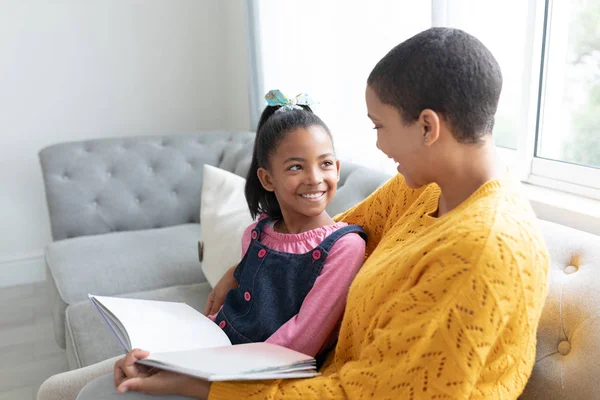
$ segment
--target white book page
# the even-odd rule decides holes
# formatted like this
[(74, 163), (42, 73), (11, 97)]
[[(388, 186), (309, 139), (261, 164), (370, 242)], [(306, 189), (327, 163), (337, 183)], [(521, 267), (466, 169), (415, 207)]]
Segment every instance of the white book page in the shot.
[(251, 343), (217, 348), (209, 348), (178, 352), (158, 353), (151, 353), (147, 360), (154, 361), (162, 364), (176, 367), (183, 372), (208, 379), (212, 376), (238, 376), (266, 370), (274, 372), (279, 368), (290, 371), (297, 363), (305, 363), (315, 360), (311, 357), (283, 347), (267, 343)]
[(98, 301), (93, 296), (88, 294), (89, 299), (101, 315), (105, 321), (109, 326), (126, 353), (132, 350), (127, 333), (125, 329), (115, 316)]
[(217, 375), (211, 376), (208, 380), (213, 382), (220, 381), (239, 381), (262, 380), (284, 379), (301, 378), (309, 378), (320, 375), (316, 370), (303, 372), (301, 371), (296, 372), (278, 373), (263, 373), (259, 374), (239, 375)]
[(137, 362), (151, 367), (156, 367), (161, 369), (197, 377), (209, 381), (243, 381), (254, 380), (277, 379), (304, 378), (314, 377), (320, 375), (315, 368), (303, 367), (275, 372), (268, 372), (248, 374), (243, 374), (235, 375), (231, 374), (221, 375), (213, 375), (195, 370), (189, 370), (168, 365), (158, 362), (146, 359), (142, 359)]
[(154, 353), (169, 352), (212, 347), (232, 346), (226, 334), (212, 321), (185, 303), (169, 302), (97, 296), (92, 296), (98, 301), (116, 317), (126, 329), (132, 348), (139, 348)]

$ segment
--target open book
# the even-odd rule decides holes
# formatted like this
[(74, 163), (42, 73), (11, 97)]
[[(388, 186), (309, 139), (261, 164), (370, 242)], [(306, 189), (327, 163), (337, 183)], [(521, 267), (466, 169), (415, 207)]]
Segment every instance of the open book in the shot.
[(145, 365), (193, 376), (209, 381), (252, 380), (290, 378), (303, 378), (318, 375), (314, 358), (277, 345), (265, 343), (256, 343), (232, 345), (226, 334), (211, 320), (185, 303), (156, 301), (87, 295), (115, 335), (126, 353), (137, 347), (150, 352), (150, 356), (137, 362)]

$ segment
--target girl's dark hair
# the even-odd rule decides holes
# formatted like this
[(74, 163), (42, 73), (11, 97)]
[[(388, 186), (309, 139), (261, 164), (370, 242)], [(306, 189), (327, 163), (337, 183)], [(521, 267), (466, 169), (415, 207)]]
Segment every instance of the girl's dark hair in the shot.
[(255, 218), (264, 213), (271, 217), (282, 218), (280, 206), (274, 193), (264, 189), (258, 177), (257, 172), (259, 168), (269, 169), (270, 165), (270, 158), (288, 132), (301, 128), (306, 128), (317, 125), (323, 128), (331, 138), (331, 134), (328, 127), (317, 115), (313, 113), (309, 106), (301, 106), (303, 110), (289, 110), (275, 113), (281, 106), (267, 106), (264, 110), (258, 123), (251, 164), (249, 169), (245, 186), (245, 195), (251, 216)]

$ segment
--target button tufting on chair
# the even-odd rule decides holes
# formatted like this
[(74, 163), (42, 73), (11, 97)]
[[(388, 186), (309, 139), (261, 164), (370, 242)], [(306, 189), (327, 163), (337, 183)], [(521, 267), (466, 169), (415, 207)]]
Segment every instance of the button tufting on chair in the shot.
[(571, 350), (571, 346), (570, 342), (566, 341), (561, 341), (558, 346), (558, 351), (561, 355), (565, 356), (569, 354)]
[(564, 273), (568, 275), (574, 273), (578, 271), (578, 267), (573, 265), (569, 265), (564, 269)]

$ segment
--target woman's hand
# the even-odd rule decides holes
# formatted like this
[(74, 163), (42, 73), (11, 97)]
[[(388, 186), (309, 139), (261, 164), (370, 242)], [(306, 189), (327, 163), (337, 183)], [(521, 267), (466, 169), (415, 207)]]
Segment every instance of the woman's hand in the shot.
[(210, 382), (203, 381), (192, 377), (172, 372), (162, 370), (159, 370), (144, 377), (131, 378), (126, 380), (118, 386), (117, 392), (122, 394), (128, 391), (138, 392), (155, 395), (156, 394), (165, 394), (178, 395), (201, 399), (207, 399), (210, 391)]
[(234, 271), (237, 266), (233, 266), (227, 271), (214, 288), (209, 295), (207, 301), (204, 312), (206, 316), (214, 314), (218, 312), (223, 304), (226, 296), (229, 291), (230, 290), (239, 286), (239, 285), (234, 276)]
[(138, 349), (134, 349), (126, 356), (115, 363), (114, 374), (115, 385), (118, 393), (124, 393), (128, 391), (134, 391), (149, 394), (174, 394), (203, 399), (208, 398), (211, 383), (203, 381), (184, 375), (136, 364), (136, 361), (147, 357), (150, 353)]

